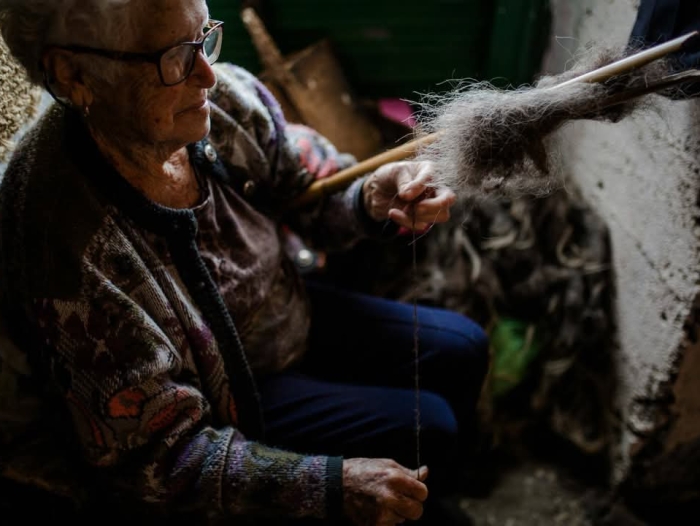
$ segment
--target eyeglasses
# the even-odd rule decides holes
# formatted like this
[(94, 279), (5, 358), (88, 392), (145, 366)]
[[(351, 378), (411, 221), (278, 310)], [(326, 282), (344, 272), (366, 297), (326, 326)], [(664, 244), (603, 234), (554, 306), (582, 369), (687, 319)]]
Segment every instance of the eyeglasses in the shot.
[(105, 57), (114, 60), (152, 63), (157, 65), (161, 82), (166, 86), (173, 86), (185, 81), (189, 77), (193, 70), (197, 53), (201, 51), (210, 65), (215, 63), (219, 57), (222, 45), (223, 27), (224, 21), (209, 20), (206, 27), (206, 31), (202, 39), (196, 42), (184, 42), (153, 53), (145, 53), (123, 52), (100, 49), (77, 45), (58, 46), (62, 49), (78, 53), (89, 53)]

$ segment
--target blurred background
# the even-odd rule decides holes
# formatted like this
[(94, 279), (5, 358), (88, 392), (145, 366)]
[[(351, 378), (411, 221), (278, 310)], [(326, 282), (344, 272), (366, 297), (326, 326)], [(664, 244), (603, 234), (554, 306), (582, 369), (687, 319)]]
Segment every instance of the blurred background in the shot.
[(350, 84), (360, 97), (376, 98), (393, 97), (415, 98), (415, 93), (447, 89), (446, 80), (457, 78), (493, 79), (503, 83), (519, 84), (529, 82), (540, 67), (541, 58), (548, 42), (550, 17), (548, 0), (427, 0), (412, 2), (397, 0), (373, 0), (338, 1), (316, 0), (263, 0), (255, 1), (227, 0), (209, 0), (212, 16), (226, 22), (223, 59), (236, 63), (255, 73), (263, 71), (258, 54), (241, 20), (240, 12), (243, 7), (255, 7), (284, 55), (300, 51), (325, 38), (330, 39)]

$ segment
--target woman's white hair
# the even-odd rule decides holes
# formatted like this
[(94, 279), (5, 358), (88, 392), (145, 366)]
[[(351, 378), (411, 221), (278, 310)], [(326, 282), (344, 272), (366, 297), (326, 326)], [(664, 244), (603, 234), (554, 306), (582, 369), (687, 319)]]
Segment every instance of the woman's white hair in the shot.
[[(0, 0), (0, 30), (7, 46), (13, 55), (26, 70), (30, 81), (39, 84), (43, 82), (43, 73), (41, 65), (42, 55), (47, 46), (76, 44), (94, 47), (117, 49), (123, 48), (129, 42), (133, 33), (134, 7), (145, 0)], [(104, 77), (104, 63), (97, 67), (90, 68), (90, 63), (94, 64), (95, 60), (82, 60), (85, 66)]]

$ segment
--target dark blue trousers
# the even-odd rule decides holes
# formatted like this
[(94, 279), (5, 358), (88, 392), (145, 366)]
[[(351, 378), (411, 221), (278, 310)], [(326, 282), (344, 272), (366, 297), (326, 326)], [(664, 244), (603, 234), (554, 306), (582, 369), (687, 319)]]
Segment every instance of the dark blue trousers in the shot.
[[(313, 312), (309, 352), (303, 363), (293, 370), (260, 379), (259, 384), (266, 423), (267, 442), (278, 447), (311, 454), (341, 455), (346, 458), (357, 457), (391, 458), (408, 467), (415, 469), (420, 445), (420, 462), (430, 468), (428, 485), (432, 494), (444, 492), (457, 470), (457, 459), (473, 432), (475, 408), (488, 365), (488, 346), (486, 334), (476, 323), (464, 316), (450, 311), (422, 306), (418, 308), (418, 349), (419, 405), (415, 391), (414, 314), (413, 305), (337, 290), (324, 285), (308, 283)], [(417, 406), (419, 410), (420, 432), (416, 440)]]

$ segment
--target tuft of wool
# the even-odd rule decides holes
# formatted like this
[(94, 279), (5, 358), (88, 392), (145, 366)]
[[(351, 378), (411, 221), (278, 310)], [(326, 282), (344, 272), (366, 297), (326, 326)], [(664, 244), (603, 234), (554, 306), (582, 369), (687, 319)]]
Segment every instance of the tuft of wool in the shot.
[(560, 75), (543, 77), (533, 86), (526, 86), (515, 89), (500, 89), (487, 82), (466, 83), (447, 94), (426, 95), (418, 104), (420, 109), (417, 116), (419, 134), (437, 133), (437, 139), (419, 151), (416, 158), (435, 162), (434, 184), (451, 188), (460, 196), (475, 198), (490, 196), (516, 197), (525, 195), (544, 196), (561, 187), (564, 182), (560, 154), (558, 131), (569, 121), (584, 119), (617, 122), (646, 104), (643, 97), (619, 103), (619, 97), (627, 91), (646, 86), (668, 74), (669, 69), (664, 60), (654, 62), (627, 74), (618, 76), (604, 83), (575, 82), (565, 86), (557, 85), (620, 59), (629, 54), (630, 50), (619, 51), (604, 49), (587, 53), (575, 67)]

